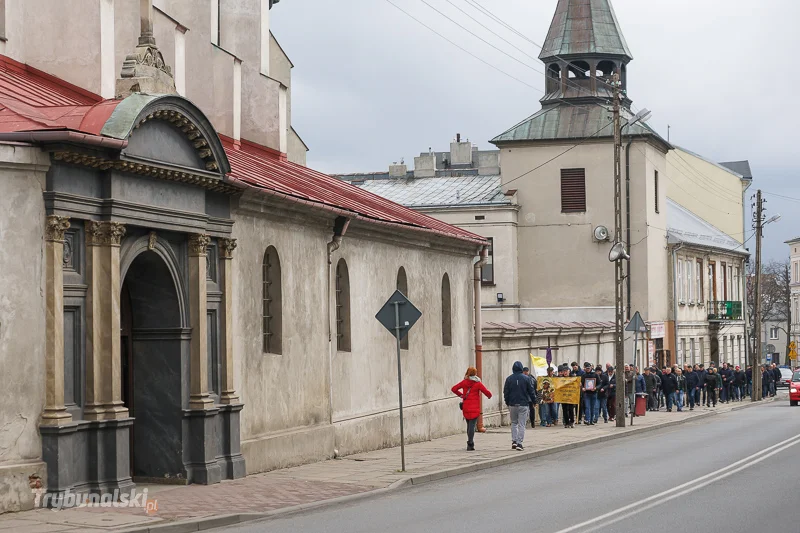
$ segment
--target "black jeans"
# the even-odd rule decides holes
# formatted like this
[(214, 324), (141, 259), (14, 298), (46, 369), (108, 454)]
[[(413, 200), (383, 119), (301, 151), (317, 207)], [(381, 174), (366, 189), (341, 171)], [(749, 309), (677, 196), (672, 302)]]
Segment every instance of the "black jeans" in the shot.
[(561, 404), (562, 409), (563, 413), (563, 419), (564, 425), (574, 425), (575, 421), (575, 406), (572, 404)]
[(470, 446), (474, 446), (474, 436), (476, 429), (478, 418), (466, 421), (467, 425), (468, 445)]

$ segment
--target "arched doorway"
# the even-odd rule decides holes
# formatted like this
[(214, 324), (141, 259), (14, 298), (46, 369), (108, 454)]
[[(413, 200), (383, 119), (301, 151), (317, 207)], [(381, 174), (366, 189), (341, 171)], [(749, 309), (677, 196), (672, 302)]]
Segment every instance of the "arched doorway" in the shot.
[(182, 409), (188, 371), (189, 333), (182, 327), (181, 308), (175, 282), (169, 268), (160, 255), (153, 251), (144, 251), (134, 259), (125, 273), (120, 301), (121, 323), (122, 389), (124, 402), (134, 420), (130, 441), (131, 473), (135, 481), (153, 481), (185, 478), (185, 469), (183, 460)]

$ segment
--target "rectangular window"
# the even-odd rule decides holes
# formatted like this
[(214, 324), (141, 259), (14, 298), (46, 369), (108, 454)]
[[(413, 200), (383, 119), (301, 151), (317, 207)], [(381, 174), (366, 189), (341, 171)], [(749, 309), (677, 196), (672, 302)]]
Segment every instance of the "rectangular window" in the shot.
[(703, 275), (703, 260), (698, 258), (696, 268), (696, 280), (697, 302), (702, 304), (704, 296)]
[(684, 364), (684, 363), (686, 359), (686, 339), (681, 337), (680, 342), (680, 352), (678, 360), (678, 364), (680, 365)]
[(728, 265), (727, 269), (726, 278), (726, 284), (727, 286), (726, 291), (727, 293), (726, 300), (734, 300), (733, 283), (733, 266)]
[(779, 336), (779, 328), (777, 327), (771, 327), (770, 329), (769, 336), (770, 340), (778, 340)]
[(713, 262), (709, 262), (708, 269), (708, 302), (716, 301), (716, 264)]
[(725, 262), (721, 262), (722, 287), (722, 300), (727, 302), (729, 294), (727, 290), (728, 283), (727, 282), (727, 267)]
[(579, 169), (561, 169), (561, 207), (562, 213), (569, 213), (586, 212), (585, 168)]
[(680, 303), (684, 303), (683, 276), (683, 262), (680, 258), (677, 261), (677, 277), (678, 295), (678, 299)]
[(494, 285), (495, 283), (494, 277), (493, 256), (493, 238), (490, 237), (486, 239), (489, 241), (489, 245), (487, 262), (481, 269), (481, 280), (483, 285)]
[(699, 359), (698, 364), (705, 364), (704, 357), (704, 340), (703, 338), (699, 338)]
[(741, 281), (740, 270), (737, 266), (734, 271), (734, 301), (740, 301), (741, 299), (740, 293)]
[(654, 188), (655, 212), (660, 214), (659, 203), (659, 174), (656, 169), (654, 176)]
[(694, 278), (693, 267), (693, 262), (691, 259), (687, 259), (685, 265), (686, 276), (687, 286), (687, 298), (692, 304), (694, 301), (694, 293), (693, 282)]
[(695, 364), (695, 339), (691, 337), (690, 342), (690, 350), (689, 359), (685, 362), (688, 363)]

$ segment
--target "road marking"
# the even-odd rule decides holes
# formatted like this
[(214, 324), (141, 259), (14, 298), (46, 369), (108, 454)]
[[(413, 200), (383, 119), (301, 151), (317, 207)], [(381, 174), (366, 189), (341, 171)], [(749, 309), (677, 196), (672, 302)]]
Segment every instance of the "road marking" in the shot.
[(716, 471), (668, 490), (586, 521), (558, 531), (554, 533), (569, 533), (580, 530), (584, 533), (589, 533), (618, 522), (672, 500), (691, 493), (704, 487), (733, 475), (791, 447), (800, 443), (800, 434), (792, 437), (758, 452)]

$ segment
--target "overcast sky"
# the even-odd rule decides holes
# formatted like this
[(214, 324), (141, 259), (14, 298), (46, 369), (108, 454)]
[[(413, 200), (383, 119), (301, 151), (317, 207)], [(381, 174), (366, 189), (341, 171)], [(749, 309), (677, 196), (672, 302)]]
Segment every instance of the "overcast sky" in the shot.
[[(493, 22), (465, 0), (424, 0), (518, 60), (514, 60), (476, 38), (418, 0), (391, 0), (421, 21), (516, 80), (471, 57), (383, 0), (284, 0), (272, 9), (271, 29), (294, 64), (292, 83), (292, 123), (309, 147), (308, 165), (324, 172), (383, 171), (400, 158), (413, 165), (413, 157), (428, 148), (445, 151), (457, 131), (483, 149), (494, 148), (487, 141), (540, 109), (544, 66), (536, 59), (541, 49)], [(669, 123), (671, 141), (716, 161), (750, 159), (755, 179), (752, 193), (756, 188), (799, 199), (789, 200), (767, 194), (769, 214), (782, 213), (783, 219), (765, 228), (765, 258), (781, 258), (787, 255), (786, 239), (800, 235), (800, 166), (798, 159), (800, 132), (800, 30), (800, 0), (613, 0), (614, 9), (634, 58), (628, 69), (628, 92), (636, 107), (652, 110), (651, 125), (666, 137)], [(558, 0), (474, 0), (538, 44), (543, 44)], [(460, 8), (514, 44), (507, 44), (461, 12)]]

